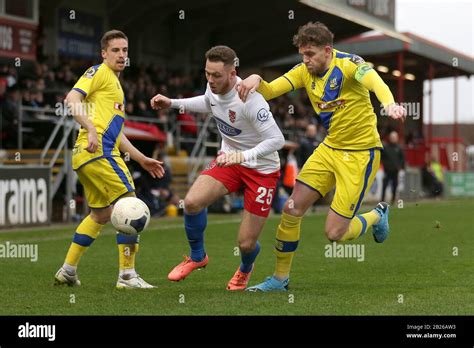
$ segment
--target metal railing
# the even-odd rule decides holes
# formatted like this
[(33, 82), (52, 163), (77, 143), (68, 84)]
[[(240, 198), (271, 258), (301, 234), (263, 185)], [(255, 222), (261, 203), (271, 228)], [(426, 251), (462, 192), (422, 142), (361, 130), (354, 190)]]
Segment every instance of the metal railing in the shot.
[(211, 116), (208, 116), (202, 126), (198, 136), (197, 140), (193, 149), (190, 155), (190, 159), (192, 162), (192, 167), (188, 175), (188, 184), (190, 185), (193, 183), (198, 171), (202, 167), (205, 160), (205, 156), (208, 148), (220, 148), (220, 142), (213, 142), (207, 141), (208, 136), (212, 118)]
[[(42, 108), (19, 105), (18, 112), (18, 150), (23, 148), (24, 133), (30, 129), (24, 126), (25, 121), (31, 124), (38, 122), (49, 122), (55, 125), (53, 130), (46, 142), (40, 157), (40, 163), (44, 164), (48, 154), (61, 129), (63, 130), (61, 137), (52, 157), (47, 164), (52, 169), (56, 164), (62, 151), (64, 151), (64, 161), (59, 170), (52, 186), (52, 196), (56, 194), (61, 184), (65, 177), (67, 178), (66, 193), (66, 199), (72, 198), (72, 180), (73, 174), (70, 163), (71, 156), (68, 141), (73, 130), (80, 127), (72, 118), (68, 119), (68, 115), (64, 112), (67, 108)], [(127, 116), (127, 120), (131, 121), (157, 125), (167, 136), (167, 145), (175, 148), (178, 154), (185, 144), (192, 144), (192, 150), (189, 154), (188, 160), (191, 165), (191, 169), (188, 173), (188, 181), (190, 185), (193, 182), (199, 171), (203, 166), (209, 149), (218, 149), (220, 146), (220, 137), (211, 116), (206, 117), (204, 121), (178, 121), (174, 117), (170, 120), (161, 120), (157, 118), (138, 116)], [(197, 136), (195, 137), (183, 134), (181, 129), (185, 126), (197, 126)], [(285, 138), (292, 139), (295, 135), (293, 130), (284, 130)], [(217, 135), (217, 141), (213, 141), (209, 140), (209, 135), (213, 130)]]
[[(50, 149), (55, 137), (66, 120), (63, 116), (64, 110), (60, 108), (48, 108), (32, 107), (18, 104), (17, 113), (18, 123), (17, 148), (21, 150), (25, 144), (25, 133), (29, 132), (33, 133), (35, 124), (45, 123), (55, 124), (53, 132), (45, 144), (45, 148)], [(191, 121), (178, 121), (171, 115), (172, 119), (164, 121), (157, 118), (129, 115), (126, 120), (157, 125), (162, 131), (171, 136), (172, 142), (167, 144), (176, 148), (178, 152), (181, 150), (183, 143), (195, 143), (197, 139), (186, 135), (182, 134), (181, 127), (195, 125), (198, 127), (198, 135), (204, 123), (200, 121), (193, 122)], [(44, 159), (47, 150), (41, 155)], [(27, 122), (29, 126), (24, 126)], [(71, 119), (73, 123), (75, 122)]]
[[(21, 105), (19, 111), (22, 116), (22, 121), (24, 113), (34, 113), (35, 115), (29, 118), (30, 122), (38, 121), (55, 123), (54, 128), (44, 146), (39, 159), (41, 165), (46, 165), (51, 169), (58, 168), (58, 171), (55, 176), (50, 178), (51, 182), (51, 199), (56, 195), (64, 179), (66, 180), (65, 193), (64, 199), (67, 207), (72, 200), (73, 180), (73, 171), (70, 163), (71, 159), (71, 151), (69, 147), (70, 134), (75, 133), (76, 123), (72, 118), (68, 120), (68, 115), (61, 110), (49, 108), (44, 108), (30, 107)], [(50, 151), (54, 141), (57, 140), (58, 134), (61, 134), (58, 145), (55, 148), (52, 157), (48, 159), (48, 163), (45, 164), (46, 158)], [(69, 209), (65, 209), (66, 221), (71, 221), (71, 213)], [(22, 122), (19, 125), (19, 133), (23, 133), (24, 130)], [(61, 165), (56, 165), (61, 154), (63, 161)], [(19, 143), (19, 148), (23, 149), (23, 144)], [(59, 132), (62, 128), (62, 134)]]

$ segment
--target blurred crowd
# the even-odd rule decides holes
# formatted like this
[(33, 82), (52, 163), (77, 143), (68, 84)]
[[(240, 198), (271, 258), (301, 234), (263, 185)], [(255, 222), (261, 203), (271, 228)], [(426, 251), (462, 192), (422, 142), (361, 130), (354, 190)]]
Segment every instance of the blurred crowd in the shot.
[[(25, 106), (42, 108), (46, 107), (55, 108), (58, 104), (63, 102), (65, 96), (85, 70), (83, 63), (71, 60), (60, 64), (54, 67), (47, 64), (38, 62), (30, 65), (26, 68), (20, 68), (10, 65), (0, 65), (0, 110), (2, 117), (1, 132), (0, 136), (3, 148), (13, 148), (17, 147), (15, 134), (18, 126), (18, 118), (17, 109), (20, 102)], [(160, 119), (162, 130), (170, 129), (177, 118), (191, 123), (181, 129), (186, 136), (196, 136), (197, 127), (191, 127), (192, 122), (198, 122), (204, 119), (206, 115), (197, 115), (191, 114), (179, 115), (173, 110), (156, 111), (151, 109), (149, 101), (152, 96), (159, 93), (175, 98), (185, 98), (204, 93), (206, 82), (202, 69), (192, 70), (186, 73), (181, 70), (166, 69), (157, 64), (130, 66), (121, 77), (122, 84), (126, 98), (126, 113), (130, 115)], [(308, 125), (315, 124), (321, 133), (322, 128), (318, 126), (306, 93), (296, 93), (291, 96), (283, 96), (271, 101), (270, 106), (276, 120), (279, 125), (287, 134), (294, 141), (303, 136)], [(40, 138), (26, 140), (24, 147), (42, 147)], [(28, 113), (22, 117), (27, 123), (32, 114)]]
[[(186, 98), (204, 93), (206, 85), (205, 77), (202, 69), (175, 70), (166, 68), (158, 64), (142, 64), (129, 66), (120, 78), (126, 96), (126, 114), (158, 120), (157, 127), (162, 131), (176, 130), (176, 121), (180, 121), (179, 134), (190, 142), (183, 141), (181, 148), (190, 153), (198, 133), (198, 124), (206, 119), (206, 115), (189, 113), (180, 114), (177, 110), (151, 110), (149, 100), (158, 93), (174, 98)], [(42, 62), (36, 62), (20, 68), (10, 65), (0, 65), (0, 148), (17, 148), (18, 107), (20, 103), (26, 106), (36, 108), (48, 107), (53, 108), (62, 104), (66, 95), (91, 63), (77, 60), (67, 60), (55, 66)], [(312, 151), (308, 144), (320, 143), (326, 135), (325, 129), (320, 125), (307, 95), (304, 91), (297, 91), (269, 101), (270, 107), (276, 121), (282, 130), (286, 139), (300, 145), (300, 149), (292, 152), (295, 156), (299, 169)], [(23, 112), (22, 119), (35, 137), (24, 136), (24, 148), (43, 148), (51, 129), (36, 123), (35, 114), (31, 112)], [(419, 134), (408, 133), (405, 138), (408, 148), (424, 141)], [(394, 130), (380, 120), (379, 131), (383, 139)], [(218, 135), (211, 132), (211, 137)]]
[[(205, 121), (206, 115), (189, 113), (180, 114), (177, 110), (151, 110), (149, 100), (158, 93), (174, 98), (185, 98), (203, 94), (206, 86), (206, 80), (202, 69), (175, 70), (166, 68), (158, 64), (130, 66), (120, 78), (125, 94), (127, 115), (159, 120), (157, 126), (163, 133), (172, 130), (176, 133), (177, 121), (181, 121), (178, 132), (185, 139), (180, 146), (190, 155), (199, 131), (198, 123)], [(90, 64), (79, 61), (69, 60), (54, 66), (39, 62), (31, 64), (26, 68), (18, 68), (11, 65), (0, 65), (0, 148), (7, 149), (17, 148), (18, 117), (18, 104), (34, 108), (54, 108), (62, 104), (66, 95)], [(279, 152), (282, 163), (282, 173), (279, 190), (284, 196), (290, 194), (297, 173), (314, 150), (324, 139), (326, 132), (317, 118), (305, 91), (297, 91), (269, 101), (270, 107), (276, 121), (282, 130), (288, 142), (286, 147)], [(23, 148), (42, 148), (46, 142), (51, 131), (51, 127), (45, 127), (37, 120), (35, 112), (25, 111), (22, 116), (25, 125), (34, 136), (24, 136)], [(143, 199), (153, 203), (161, 208), (166, 205), (156, 203), (156, 197), (165, 197), (165, 204), (177, 199), (172, 192), (164, 192), (164, 187), (156, 187), (152, 190), (161, 193), (153, 196), (143, 194)], [(407, 133), (405, 141), (408, 148), (424, 142), (420, 134)], [(384, 120), (379, 120), (379, 129), (382, 139), (387, 140), (389, 134), (395, 130)], [(156, 144), (145, 141), (136, 146), (149, 155), (156, 150)], [(139, 186), (148, 187), (145, 177), (140, 178), (138, 173), (136, 179)], [(208, 133), (212, 141), (217, 140), (217, 129)], [(397, 190), (394, 173), (392, 190)], [(169, 187), (170, 176), (165, 187)], [(387, 185), (384, 181), (384, 192)], [(146, 193), (151, 190), (141, 190)], [(278, 211), (278, 207), (273, 208)]]

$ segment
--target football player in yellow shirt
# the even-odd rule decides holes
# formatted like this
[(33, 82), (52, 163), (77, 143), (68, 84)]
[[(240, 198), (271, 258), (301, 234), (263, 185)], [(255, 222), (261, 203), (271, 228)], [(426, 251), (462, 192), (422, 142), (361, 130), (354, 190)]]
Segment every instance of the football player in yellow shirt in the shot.
[[(82, 221), (77, 228), (63, 265), (55, 275), (55, 283), (59, 285), (64, 284), (71, 286), (80, 285), (76, 270), (81, 257), (97, 237), (105, 224), (109, 221), (114, 203), (122, 197), (135, 196), (133, 180), (124, 161), (120, 156), (120, 152), (127, 153), (155, 178), (161, 178), (164, 172), (161, 162), (146, 156), (133, 146), (123, 133), (125, 97), (119, 79), (119, 74), (124, 70), (128, 54), (128, 38), (122, 31), (112, 30), (105, 33), (101, 41), (103, 63), (89, 68), (78, 81), (66, 97), (68, 109), (74, 118), (81, 126), (73, 151), (72, 164), (84, 188), (85, 195), (91, 211)], [(135, 272), (135, 256), (138, 249), (138, 236), (128, 236), (118, 233), (116, 237), (119, 251), (119, 275), (116, 288), (154, 288), (144, 280)]]
[(333, 48), (333, 33), (323, 24), (310, 22), (300, 28), (292, 40), (304, 60), (284, 75), (269, 83), (257, 75), (251, 75), (237, 86), (240, 96), (244, 102), (248, 94), (256, 90), (268, 100), (300, 88), (305, 88), (314, 109), (329, 134), (308, 159), (299, 174), (292, 194), (285, 204), (276, 235), (276, 268), (273, 276), (268, 278), (262, 283), (246, 289), (250, 291), (284, 291), (288, 289), (291, 263), (300, 238), (300, 226), (303, 215), (314, 202), (336, 187), (335, 195), (328, 214), (325, 227), (326, 236), (331, 241), (343, 242), (360, 237), (371, 227), (375, 241), (381, 243), (387, 238), (389, 231), (388, 217), (389, 211), (388, 203), (380, 202), (375, 209), (363, 214), (358, 214), (364, 195), (371, 186), (379, 166), (382, 144), (376, 127), (377, 121), (370, 99), (369, 91), (374, 92), (384, 108), (387, 115), (394, 119), (404, 120), (406, 116), (406, 109), (394, 103), (394, 99), (388, 87), (376, 72), (359, 56), (339, 51)]

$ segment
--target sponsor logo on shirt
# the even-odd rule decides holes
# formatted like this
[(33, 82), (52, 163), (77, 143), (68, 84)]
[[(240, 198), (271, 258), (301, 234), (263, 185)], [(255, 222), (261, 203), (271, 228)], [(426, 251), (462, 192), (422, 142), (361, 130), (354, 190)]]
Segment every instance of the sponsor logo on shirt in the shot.
[(325, 102), (318, 103), (318, 107), (322, 110), (330, 109), (332, 108), (341, 106), (345, 104), (345, 100), (341, 99), (342, 100), (338, 100), (330, 102), (325, 103)]
[(216, 119), (217, 126), (220, 132), (221, 132), (225, 135), (230, 136), (235, 136), (239, 135), (242, 131), (228, 124), (219, 118), (214, 116), (215, 121)]

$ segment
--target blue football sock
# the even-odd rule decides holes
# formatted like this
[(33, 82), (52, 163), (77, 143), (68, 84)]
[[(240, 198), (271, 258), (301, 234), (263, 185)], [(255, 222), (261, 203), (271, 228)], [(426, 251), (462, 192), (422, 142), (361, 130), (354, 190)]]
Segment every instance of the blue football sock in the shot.
[(185, 212), (184, 217), (185, 228), (187, 236), (191, 249), (191, 259), (197, 262), (203, 260), (205, 256), (204, 243), (204, 231), (207, 225), (207, 209), (203, 209), (199, 214), (192, 215)]
[(134, 244), (139, 243), (139, 235), (126, 235), (121, 233), (117, 233), (116, 236), (116, 240), (117, 244)]
[(241, 253), (241, 256), (242, 262), (240, 266), (240, 271), (246, 273), (252, 271), (252, 266), (260, 250), (260, 245), (258, 241), (257, 241), (255, 249), (252, 252), (248, 253)]

